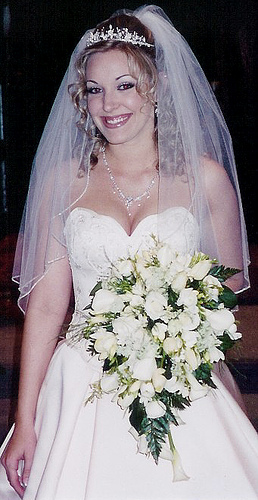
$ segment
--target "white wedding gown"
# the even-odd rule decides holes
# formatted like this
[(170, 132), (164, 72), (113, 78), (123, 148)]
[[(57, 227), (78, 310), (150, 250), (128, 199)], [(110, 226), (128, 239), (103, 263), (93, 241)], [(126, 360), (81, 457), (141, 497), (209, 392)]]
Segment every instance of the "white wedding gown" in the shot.
[[(86, 405), (85, 401), (90, 393), (89, 384), (98, 378), (100, 367), (99, 361), (88, 354), (83, 343), (70, 345), (62, 340), (52, 359), (40, 394), (35, 425), (38, 436), (38, 441), (29, 483), (23, 500), (223, 500), (250, 500), (258, 498), (258, 435), (230, 393), (215, 374), (214, 379), (218, 388), (210, 390), (207, 396), (193, 402), (191, 407), (182, 412), (182, 418), (185, 424), (172, 428), (173, 437), (185, 471), (189, 477), (189, 481), (173, 482), (171, 462), (160, 459), (158, 467), (151, 458), (136, 452), (137, 443), (128, 431), (130, 426), (127, 415), (107, 396)], [(65, 230), (73, 275), (77, 312), (72, 319), (76, 325), (80, 320), (80, 312), (89, 302), (89, 293), (98, 279), (106, 275), (111, 262), (121, 257), (151, 244), (151, 234), (157, 232), (157, 218), (159, 226), (159, 233), (176, 249), (183, 252), (189, 251), (194, 247), (198, 231), (192, 215), (183, 208), (168, 209), (160, 215), (150, 215), (143, 220), (129, 237), (119, 223), (109, 216), (99, 215), (89, 209), (75, 208), (70, 215)], [(0, 469), (0, 500), (17, 500), (18, 496), (7, 483), (4, 467)]]

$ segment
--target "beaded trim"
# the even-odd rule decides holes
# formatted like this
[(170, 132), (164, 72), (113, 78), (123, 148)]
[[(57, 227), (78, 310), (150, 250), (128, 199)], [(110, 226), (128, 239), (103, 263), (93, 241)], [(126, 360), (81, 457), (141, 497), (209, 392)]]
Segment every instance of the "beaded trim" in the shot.
[(129, 31), (128, 28), (121, 28), (117, 27), (115, 28), (110, 24), (108, 29), (106, 32), (103, 28), (94, 32), (90, 31), (89, 37), (86, 42), (86, 48), (102, 41), (110, 41), (108, 40), (119, 41), (129, 43), (140, 46), (153, 47), (154, 45), (147, 42), (145, 37), (138, 35), (136, 31), (132, 32)]

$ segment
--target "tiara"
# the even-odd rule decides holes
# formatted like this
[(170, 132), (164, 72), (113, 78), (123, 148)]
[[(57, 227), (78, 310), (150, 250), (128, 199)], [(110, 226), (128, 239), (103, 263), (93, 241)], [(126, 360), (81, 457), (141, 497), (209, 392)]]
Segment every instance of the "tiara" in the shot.
[(119, 41), (129, 43), (140, 46), (153, 47), (154, 45), (147, 42), (145, 37), (138, 35), (136, 31), (132, 32), (129, 31), (128, 28), (120, 28), (118, 27), (114, 28), (110, 23), (108, 31), (105, 31), (103, 27), (101, 30), (97, 30), (94, 32), (91, 31), (88, 38), (86, 42), (86, 47), (91, 46), (99, 42), (106, 41)]

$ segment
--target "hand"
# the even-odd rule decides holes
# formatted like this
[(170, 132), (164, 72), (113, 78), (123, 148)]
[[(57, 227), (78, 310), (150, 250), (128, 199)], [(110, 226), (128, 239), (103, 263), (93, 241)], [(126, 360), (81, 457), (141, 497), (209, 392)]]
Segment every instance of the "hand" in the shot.
[[(35, 449), (37, 440), (34, 428), (30, 427), (25, 429), (23, 428), (15, 427), (14, 432), (1, 458), (1, 462), (6, 470), (8, 481), (22, 499), (28, 482)], [(24, 463), (23, 470), (18, 474), (19, 463), (22, 459)]]

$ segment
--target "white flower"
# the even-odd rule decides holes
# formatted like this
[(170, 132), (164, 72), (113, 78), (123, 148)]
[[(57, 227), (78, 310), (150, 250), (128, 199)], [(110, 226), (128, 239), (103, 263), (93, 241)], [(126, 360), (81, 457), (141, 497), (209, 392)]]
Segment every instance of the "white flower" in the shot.
[[(211, 362), (212, 363), (217, 362), (220, 360), (224, 360), (225, 358), (225, 356), (223, 352), (214, 345), (208, 347), (208, 353), (207, 353), (205, 354), (205, 358), (206, 360)], [(208, 354), (208, 357), (207, 355)]]
[(202, 397), (206, 396), (208, 392), (208, 387), (199, 383), (195, 376), (190, 373), (187, 374), (188, 383), (189, 382), (191, 387), (190, 389), (190, 393), (189, 395), (191, 400), (193, 401)]
[(220, 308), (222, 309), (212, 310), (205, 310), (207, 320), (210, 322), (211, 326), (215, 331), (219, 332), (223, 332), (226, 330), (230, 330), (235, 321), (234, 315), (229, 310), (225, 308)]
[(163, 317), (162, 316), (164, 312), (164, 308), (166, 307), (167, 303), (166, 297), (162, 294), (156, 291), (152, 291), (146, 296), (145, 309), (145, 310), (147, 314), (151, 319), (155, 320), (161, 317)]
[(210, 270), (212, 265), (212, 261), (208, 259), (204, 259), (206, 260), (201, 260), (194, 265), (189, 271), (189, 277), (190, 277), (196, 280), (201, 280), (207, 275)]
[(155, 390), (153, 384), (150, 382), (143, 382), (141, 383), (140, 392), (142, 397), (150, 400), (154, 395), (155, 394)]
[(180, 291), (179, 297), (176, 304), (180, 306), (183, 305), (189, 308), (196, 306), (197, 302), (198, 291), (192, 289), (192, 288), (188, 288)]
[(128, 336), (139, 329), (141, 326), (138, 320), (133, 316), (121, 316), (119, 317), (114, 319), (112, 323), (113, 327), (113, 331), (119, 335), (124, 335)]
[(179, 332), (181, 327), (180, 323), (177, 318), (172, 318), (168, 323), (168, 331), (170, 334), (171, 335), (175, 335)]
[(198, 326), (200, 323), (200, 318), (198, 314), (191, 314), (191, 312), (189, 311), (184, 311), (179, 314), (178, 319), (180, 325), (180, 329), (183, 330), (193, 330), (198, 327)]
[(165, 334), (167, 330), (167, 325), (159, 322), (155, 324), (152, 329), (152, 334), (153, 336), (161, 341), (163, 341), (165, 338)]
[(138, 393), (139, 390), (141, 386), (141, 381), (137, 380), (136, 381), (132, 383), (132, 384), (129, 388), (129, 392), (134, 394)]
[(120, 396), (117, 401), (118, 405), (123, 409), (125, 410), (126, 409), (131, 405), (135, 398), (134, 394), (132, 393), (128, 393), (130, 394), (125, 394), (124, 396)]
[(117, 389), (119, 385), (119, 378), (117, 372), (112, 373), (114, 374), (108, 375), (104, 375), (101, 380), (100, 382), (101, 388), (104, 392), (108, 393), (113, 391)]
[(185, 343), (187, 348), (189, 348), (193, 347), (196, 343), (198, 336), (197, 332), (196, 331), (188, 330), (183, 330), (182, 334), (181, 336)]
[(124, 304), (122, 298), (117, 294), (116, 293), (106, 289), (101, 289), (96, 292), (96, 293), (93, 299), (92, 304), (92, 308), (95, 312), (99, 313), (112, 312), (120, 312), (123, 308)]
[(174, 447), (173, 452), (172, 462), (173, 468), (173, 482), (188, 480), (189, 478), (184, 471), (184, 469), (183, 469), (180, 457), (176, 449)]
[(135, 362), (132, 370), (132, 374), (133, 378), (144, 381), (149, 381), (152, 379), (152, 375), (155, 369), (157, 368), (155, 358), (153, 357), (148, 357), (150, 358), (145, 358), (138, 360)]
[(239, 332), (237, 332), (237, 327), (235, 323), (233, 324), (232, 324), (230, 328), (228, 328), (227, 332), (231, 339), (234, 340), (240, 339), (242, 336), (243, 335)]
[(161, 393), (165, 385), (167, 379), (166, 378), (163, 374), (166, 371), (162, 368), (157, 368), (153, 373), (152, 378), (152, 382), (156, 392)]
[(103, 328), (97, 331), (92, 337), (96, 338), (96, 340), (94, 346), (95, 350), (100, 354), (99, 358), (102, 360), (108, 357), (111, 358), (113, 357), (116, 351), (117, 347), (117, 342), (116, 337), (112, 332), (108, 332)]
[(132, 294), (131, 293), (130, 302), (130, 306), (133, 307), (138, 307), (143, 305), (144, 303), (144, 299), (140, 295)]
[(172, 262), (174, 254), (170, 246), (166, 244), (165, 244), (158, 250), (157, 255), (157, 257), (162, 267), (166, 267)]
[(189, 394), (189, 390), (187, 386), (185, 385), (183, 381), (174, 376), (170, 379), (168, 379), (165, 385), (165, 389), (170, 392), (172, 393), (179, 392), (183, 397), (187, 397)]
[(115, 270), (118, 273), (115, 273), (119, 276), (121, 276), (121, 275), (126, 277), (130, 276), (133, 271), (133, 265), (131, 260), (129, 259), (121, 259), (116, 263)]
[(193, 349), (188, 348), (185, 352), (185, 358), (190, 367), (193, 371), (197, 369), (200, 363), (200, 358), (198, 357), (197, 356)]
[(206, 291), (210, 299), (213, 300), (218, 301), (218, 298), (219, 292), (222, 288), (222, 287), (218, 279), (215, 277), (211, 275), (207, 275), (203, 280), (203, 282), (206, 286)]
[(169, 355), (170, 355), (175, 351), (178, 349), (178, 343), (176, 338), (172, 337), (168, 337), (164, 340), (163, 345), (163, 350)]
[(134, 427), (132, 427), (129, 429), (129, 433), (134, 437), (137, 442), (137, 451), (142, 454), (149, 454), (148, 444), (146, 438), (144, 434), (140, 435), (139, 435)]
[(188, 278), (187, 273), (184, 271), (182, 271), (175, 275), (175, 276), (172, 280), (171, 285), (172, 289), (177, 292), (179, 292), (185, 288)]
[(145, 407), (147, 415), (150, 418), (158, 418), (164, 416), (164, 415), (166, 412), (166, 408), (165, 404), (160, 401), (151, 401), (147, 403)]

